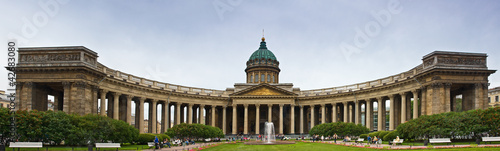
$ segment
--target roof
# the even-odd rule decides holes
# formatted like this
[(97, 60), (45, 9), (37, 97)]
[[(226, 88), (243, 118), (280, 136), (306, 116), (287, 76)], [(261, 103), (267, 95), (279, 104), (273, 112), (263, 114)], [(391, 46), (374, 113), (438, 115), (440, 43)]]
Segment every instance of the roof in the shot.
[(272, 60), (277, 61), (276, 57), (275, 56), (271, 51), (267, 49), (266, 43), (264, 38), (262, 38), (262, 43), (261, 41), (260, 46), (258, 50), (257, 50), (250, 56), (249, 61), (254, 60)]

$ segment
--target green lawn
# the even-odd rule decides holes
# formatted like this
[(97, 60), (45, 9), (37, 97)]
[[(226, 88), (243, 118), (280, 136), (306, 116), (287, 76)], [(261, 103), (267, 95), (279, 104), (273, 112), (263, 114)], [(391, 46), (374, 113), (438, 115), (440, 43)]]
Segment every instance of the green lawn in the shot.
[[(261, 151), (287, 151), (291, 150), (308, 151), (329, 150), (352, 151), (364, 151), (375, 150), (367, 148), (349, 147), (345, 146), (328, 144), (316, 143), (311, 143), (297, 142), (296, 144), (280, 145), (244, 145), (243, 143), (229, 144), (223, 144), (216, 147), (209, 148), (207, 149), (203, 149), (203, 151), (236, 151), (234, 150), (243, 151), (252, 151), (256, 150)], [(458, 148), (456, 149), (424, 149), (427, 150), (452, 151), (467, 150), (475, 151), (479, 151), (500, 150), (500, 148)]]

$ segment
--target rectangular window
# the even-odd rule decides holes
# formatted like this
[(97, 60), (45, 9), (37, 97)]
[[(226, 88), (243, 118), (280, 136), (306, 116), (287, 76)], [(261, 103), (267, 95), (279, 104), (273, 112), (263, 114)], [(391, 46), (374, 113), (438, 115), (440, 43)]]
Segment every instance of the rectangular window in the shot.
[(491, 103), (491, 97), (488, 97), (488, 102)]
[(495, 96), (495, 101), (498, 102), (499, 102), (499, 96)]
[(0, 104), (0, 108), (3, 108), (3, 104), (1, 102)]

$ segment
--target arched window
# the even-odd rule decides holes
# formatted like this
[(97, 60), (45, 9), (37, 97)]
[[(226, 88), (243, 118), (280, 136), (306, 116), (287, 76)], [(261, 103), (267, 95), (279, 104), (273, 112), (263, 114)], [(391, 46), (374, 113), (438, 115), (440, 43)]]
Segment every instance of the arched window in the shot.
[(264, 81), (265, 79), (265, 75), (263, 74), (262, 73), (260, 81), (262, 82), (266, 82)]
[(272, 78), (272, 82), (275, 83), (275, 76), (273, 74)]
[(254, 83), (257, 83), (258, 81), (258, 76), (259, 75), (255, 76), (254, 81)]
[(268, 73), (267, 80), (267, 82), (271, 82), (271, 77)]
[(249, 82), (251, 83), (253, 80), (253, 75), (251, 75), (250, 78)]

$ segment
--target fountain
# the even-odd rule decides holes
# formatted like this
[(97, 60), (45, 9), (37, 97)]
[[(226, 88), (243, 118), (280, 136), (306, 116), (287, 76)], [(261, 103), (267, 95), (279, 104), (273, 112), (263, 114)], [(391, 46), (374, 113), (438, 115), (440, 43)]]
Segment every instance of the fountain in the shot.
[(286, 144), (293, 144), (296, 142), (294, 141), (276, 141), (276, 139), (274, 125), (272, 122), (265, 122), (264, 129), (264, 134), (262, 137), (262, 141), (252, 141), (246, 142), (243, 144), (254, 145), (269, 145)]
[(271, 122), (265, 122), (265, 127), (264, 136), (266, 140), (265, 142), (268, 143), (272, 143), (276, 141), (275, 137), (274, 124)]

